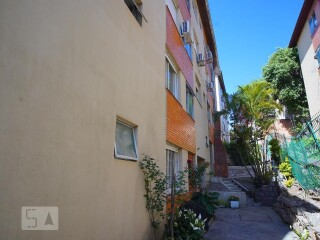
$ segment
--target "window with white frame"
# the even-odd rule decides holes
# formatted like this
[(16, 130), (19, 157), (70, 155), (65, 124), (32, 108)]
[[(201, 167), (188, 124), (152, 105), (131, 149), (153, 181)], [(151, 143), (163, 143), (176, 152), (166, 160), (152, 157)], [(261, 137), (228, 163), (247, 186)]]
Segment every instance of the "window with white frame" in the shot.
[(309, 24), (311, 35), (313, 34), (318, 25), (317, 19), (315, 13), (314, 11), (309, 20)]
[(171, 188), (171, 186), (173, 178), (173, 174), (177, 177), (179, 173), (180, 169), (180, 163), (179, 158), (178, 149), (172, 148), (170, 146), (169, 150), (167, 147), (166, 152), (166, 169), (167, 185), (167, 189)]
[(192, 48), (190, 43), (186, 43), (186, 41), (184, 37), (182, 38), (184, 45), (184, 46), (189, 57), (192, 62)]
[(119, 120), (118, 119), (116, 123), (115, 140), (115, 155), (117, 158), (133, 160), (138, 160), (138, 154), (136, 136), (136, 127), (131, 126)]
[(169, 91), (174, 95), (177, 100), (179, 100), (179, 82), (178, 75), (176, 71), (173, 66), (172, 66), (168, 60), (166, 60), (166, 86)]
[(194, 107), (193, 94), (189, 87), (188, 86), (187, 84), (186, 89), (186, 110), (189, 115), (193, 118), (194, 118)]

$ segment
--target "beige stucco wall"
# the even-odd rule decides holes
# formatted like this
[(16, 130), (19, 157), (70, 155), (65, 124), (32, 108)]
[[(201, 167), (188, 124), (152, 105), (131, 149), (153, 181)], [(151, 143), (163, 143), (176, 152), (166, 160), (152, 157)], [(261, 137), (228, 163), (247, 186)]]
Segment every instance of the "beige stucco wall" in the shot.
[[(200, 92), (201, 98), (198, 100), (195, 96), (194, 101), (194, 110), (196, 134), (196, 150), (197, 148), (196, 156), (203, 158), (206, 162), (210, 162), (210, 157), (209, 146), (206, 145), (206, 137), (209, 138), (208, 126), (207, 109), (207, 88), (206, 90), (207, 79), (205, 67), (198, 66), (197, 61), (197, 54), (201, 53), (205, 55), (204, 48), (205, 50), (205, 38), (203, 29), (200, 25), (201, 20), (199, 11), (198, 6), (194, 7), (193, 4), (196, 4), (196, 1), (190, 1), (191, 3), (190, 11), (191, 19), (192, 24), (191, 25), (193, 36), (195, 42), (192, 46), (193, 54), (192, 63), (193, 61), (194, 79), (194, 92), (196, 92), (196, 86)], [(197, 12), (197, 18), (195, 12), (195, 8)], [(197, 83), (197, 78), (199, 82), (199, 86)], [(204, 99), (203, 94), (206, 94)], [(197, 48), (198, 52), (195, 52)]]
[(318, 64), (316, 59), (314, 59), (315, 52), (313, 47), (309, 27), (307, 22), (302, 31), (299, 39), (297, 45), (302, 70), (308, 102), (309, 106), (310, 114), (312, 116), (317, 113), (320, 109), (320, 79), (318, 69)]
[[(133, 240), (150, 239), (151, 230), (145, 208), (143, 178), (137, 162), (114, 159), (114, 144), (116, 115), (120, 116), (138, 125), (138, 148), (140, 154), (147, 153), (160, 160), (161, 169), (165, 169), (165, 42), (165, 9), (163, 1), (144, 1), (143, 11), (149, 23), (143, 22), (142, 29), (132, 15), (123, 1), (113, 0), (66, 0), (62, 1), (42, 0), (0, 0), (0, 184), (0, 214), (2, 219), (0, 226), (0, 239), (104, 239), (113, 240), (128, 239)], [(21, 206), (59, 206), (59, 231), (21, 231)]]

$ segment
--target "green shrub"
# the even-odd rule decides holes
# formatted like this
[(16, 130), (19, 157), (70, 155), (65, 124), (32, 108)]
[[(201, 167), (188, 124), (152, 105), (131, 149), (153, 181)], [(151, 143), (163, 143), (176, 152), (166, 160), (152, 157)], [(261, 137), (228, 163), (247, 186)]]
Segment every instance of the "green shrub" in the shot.
[(218, 200), (219, 206), (230, 207), (230, 203), (226, 201), (222, 200)]
[(165, 192), (166, 186), (166, 179), (165, 174), (161, 172), (159, 167), (155, 159), (147, 155), (144, 155), (144, 158), (139, 162), (139, 166), (142, 171), (144, 175), (144, 184), (146, 193), (144, 195), (146, 202), (146, 208), (148, 212), (150, 221), (154, 231), (154, 239), (157, 240), (158, 231), (161, 223), (165, 216), (164, 208), (166, 201), (166, 196)]
[(281, 159), (281, 148), (279, 142), (279, 140), (275, 139), (271, 139), (269, 142), (271, 154), (271, 158), (276, 164), (277, 166), (280, 163)]
[(284, 182), (284, 183), (287, 188), (291, 188), (291, 187), (295, 181), (295, 179), (293, 178), (289, 178), (289, 179)]
[(287, 178), (291, 178), (293, 177), (292, 172), (292, 168), (289, 160), (287, 156), (284, 161), (279, 165), (279, 171)]
[(186, 202), (181, 206), (180, 210), (184, 210), (187, 209), (191, 210), (195, 212), (197, 216), (201, 216), (201, 218), (204, 222), (205, 220), (205, 230), (208, 231), (209, 229), (209, 221), (212, 217), (212, 216), (208, 214), (207, 210), (205, 208), (202, 204), (192, 200)]
[(185, 209), (183, 210), (179, 210), (176, 215), (174, 223), (174, 239), (177, 240), (202, 240), (204, 239), (205, 229), (205, 223), (206, 222), (201, 219), (201, 215), (198, 215), (193, 211), (189, 209)]
[(266, 185), (267, 184), (271, 183), (273, 176), (273, 172), (271, 169), (270, 171), (267, 171), (262, 175), (263, 181)]
[(204, 206), (209, 216), (213, 216), (215, 211), (219, 205), (218, 196), (219, 198), (219, 193), (215, 192), (210, 192), (206, 190), (205, 190), (201, 192), (194, 192), (192, 195), (191, 199), (194, 201), (199, 203)]

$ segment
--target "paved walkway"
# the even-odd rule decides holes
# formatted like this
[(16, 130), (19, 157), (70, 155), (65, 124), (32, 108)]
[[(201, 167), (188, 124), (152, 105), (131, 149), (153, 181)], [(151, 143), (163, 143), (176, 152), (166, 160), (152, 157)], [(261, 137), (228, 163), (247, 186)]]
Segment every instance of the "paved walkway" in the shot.
[(219, 208), (216, 212), (216, 218), (211, 225), (206, 237), (207, 240), (295, 240), (299, 239), (296, 234), (291, 231), (288, 225), (284, 223), (280, 217), (275, 213), (271, 207), (255, 206), (249, 207), (236, 209), (224, 208)]

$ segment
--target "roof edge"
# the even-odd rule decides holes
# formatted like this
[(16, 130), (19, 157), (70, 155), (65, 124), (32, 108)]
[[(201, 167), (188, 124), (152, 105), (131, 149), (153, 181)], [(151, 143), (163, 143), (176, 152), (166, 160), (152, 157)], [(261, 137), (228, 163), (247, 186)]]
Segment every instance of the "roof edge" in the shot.
[(315, 0), (305, 0), (302, 7), (298, 18), (293, 32), (289, 43), (289, 47), (291, 48), (296, 46), (300, 36), (303, 28), (306, 22), (310, 11), (313, 5)]

